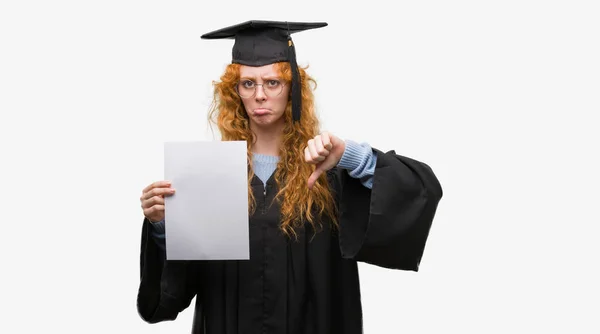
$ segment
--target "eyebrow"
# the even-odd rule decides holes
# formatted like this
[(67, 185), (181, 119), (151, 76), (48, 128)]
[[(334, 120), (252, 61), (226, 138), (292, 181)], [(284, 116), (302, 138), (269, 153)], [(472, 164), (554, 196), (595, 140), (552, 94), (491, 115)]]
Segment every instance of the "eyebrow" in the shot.
[[(265, 76), (261, 76), (261, 79), (266, 80), (270, 80), (274, 79), (283, 80), (277, 75), (269, 75)], [(258, 78), (255, 76), (241, 76), (240, 79), (250, 79), (255, 80)]]

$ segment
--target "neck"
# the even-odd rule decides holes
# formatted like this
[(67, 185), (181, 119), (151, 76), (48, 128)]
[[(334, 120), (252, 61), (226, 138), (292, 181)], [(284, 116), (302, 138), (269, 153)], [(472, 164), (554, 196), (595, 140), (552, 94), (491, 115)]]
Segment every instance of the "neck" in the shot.
[(282, 143), (284, 123), (279, 126), (272, 126), (268, 127), (252, 126), (255, 124), (251, 124), (251, 129), (256, 136), (256, 142), (252, 146), (252, 152), (255, 153), (273, 156), (278, 156), (279, 154), (280, 147)]

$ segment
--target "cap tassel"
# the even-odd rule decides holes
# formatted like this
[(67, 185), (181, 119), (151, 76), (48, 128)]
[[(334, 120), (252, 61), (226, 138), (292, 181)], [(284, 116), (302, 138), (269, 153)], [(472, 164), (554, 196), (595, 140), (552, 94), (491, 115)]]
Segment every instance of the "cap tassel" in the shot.
[(301, 89), (299, 73), (296, 58), (295, 48), (290, 36), (288, 33), (288, 56), (291, 67), (292, 75), (291, 95), (292, 103), (292, 113), (294, 122), (299, 121), (301, 114)]

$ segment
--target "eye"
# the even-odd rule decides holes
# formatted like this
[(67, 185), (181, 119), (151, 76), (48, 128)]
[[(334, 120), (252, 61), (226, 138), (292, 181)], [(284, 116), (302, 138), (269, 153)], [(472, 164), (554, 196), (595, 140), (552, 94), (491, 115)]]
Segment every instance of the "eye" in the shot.
[(281, 85), (280, 81), (276, 80), (268, 80), (267, 83), (268, 87), (271, 88), (275, 88), (279, 87), (280, 83)]
[(256, 85), (255, 84), (253, 81), (249, 80), (243, 80), (245, 81), (241, 81), (243, 82), (241, 83), (244, 88), (252, 88)]

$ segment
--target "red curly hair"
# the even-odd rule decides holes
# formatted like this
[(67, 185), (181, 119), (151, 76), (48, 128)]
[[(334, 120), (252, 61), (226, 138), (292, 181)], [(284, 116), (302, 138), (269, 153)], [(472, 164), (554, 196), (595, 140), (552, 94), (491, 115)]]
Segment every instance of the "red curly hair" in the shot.
[[(335, 203), (327, 179), (326, 173), (322, 174), (315, 184), (312, 190), (308, 190), (307, 181), (314, 170), (314, 166), (305, 162), (304, 157), (304, 149), (308, 141), (319, 134), (319, 122), (314, 109), (314, 100), (313, 91), (316, 87), (316, 81), (306, 73), (305, 68), (299, 67), (302, 96), (302, 103), (301, 118), (299, 122), (292, 122), (291, 103), (289, 98), (284, 115), (285, 123), (281, 148), (279, 154), (280, 158), (275, 173), (275, 177), (279, 190), (275, 198), (281, 202), (281, 230), (288, 236), (298, 236), (294, 229), (309, 221), (316, 232), (322, 226), (317, 226), (318, 216), (327, 215), (336, 226), (337, 224)], [(234, 89), (240, 78), (240, 64), (229, 64), (220, 78), (220, 82), (213, 82), (214, 90), (213, 100), (208, 116), (209, 122), (217, 125), (223, 141), (233, 141), (246, 140), (248, 145), (248, 163), (252, 166), (252, 155), (251, 148), (256, 139), (249, 126), (249, 120), (242, 102)], [(290, 64), (286, 62), (275, 63), (276, 70), (281, 78), (289, 84), (292, 76)], [(256, 208), (256, 204), (251, 187), (250, 182), (254, 175), (253, 168), (250, 168), (248, 176), (249, 198), (249, 213), (252, 214)]]

